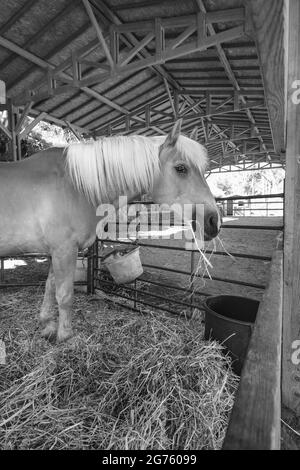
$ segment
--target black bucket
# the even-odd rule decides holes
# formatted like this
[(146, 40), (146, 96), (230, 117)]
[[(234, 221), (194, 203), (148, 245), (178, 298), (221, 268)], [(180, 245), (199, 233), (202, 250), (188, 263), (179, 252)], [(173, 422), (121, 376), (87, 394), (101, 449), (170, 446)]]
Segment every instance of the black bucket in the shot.
[(216, 340), (225, 346), (225, 351), (229, 354), (232, 359), (232, 369), (239, 376), (243, 366), (259, 305), (259, 301), (253, 299), (236, 296), (226, 295), (207, 297), (204, 303), (205, 313), (205, 340), (211, 339)]

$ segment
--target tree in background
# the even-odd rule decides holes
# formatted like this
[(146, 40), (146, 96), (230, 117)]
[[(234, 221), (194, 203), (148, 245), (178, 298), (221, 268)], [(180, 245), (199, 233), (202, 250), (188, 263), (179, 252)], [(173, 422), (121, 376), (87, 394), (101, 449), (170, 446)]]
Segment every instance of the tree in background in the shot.
[[(63, 129), (55, 125), (42, 121), (41, 121), (25, 139), (22, 139), (21, 146), (21, 152), (22, 158), (26, 158), (42, 150), (55, 146), (62, 146), (77, 140), (69, 129)], [(0, 132), (0, 160), (5, 161), (10, 161), (11, 157), (9, 147), (9, 139), (4, 133)], [(5, 126), (7, 126), (7, 120), (6, 113), (0, 113), (0, 122)], [(28, 118), (25, 122), (25, 128), (32, 120), (32, 118)]]
[(209, 175), (207, 181), (215, 197), (237, 196), (261, 194), (271, 194), (283, 192), (283, 188), (285, 173), (283, 169), (272, 169), (268, 170), (263, 170), (227, 173), (217, 173)]

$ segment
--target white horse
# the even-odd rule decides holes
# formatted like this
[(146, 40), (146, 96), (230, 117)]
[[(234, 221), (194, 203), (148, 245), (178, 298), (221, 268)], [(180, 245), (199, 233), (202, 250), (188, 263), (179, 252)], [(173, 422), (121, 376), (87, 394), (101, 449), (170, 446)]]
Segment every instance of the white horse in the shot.
[[(0, 163), (0, 256), (6, 256), (29, 252), (40, 252), (47, 253), (52, 257), (40, 318), (43, 327), (42, 336), (52, 340), (57, 337), (58, 341), (63, 341), (72, 336), (71, 315), (74, 279), (78, 249), (84, 249), (93, 244), (96, 236), (96, 228), (98, 221), (96, 213), (98, 205), (110, 203), (117, 207), (120, 196), (127, 196), (128, 203), (144, 193), (152, 194), (153, 201), (157, 203), (176, 204), (202, 204), (204, 208), (204, 230), (206, 239), (211, 239), (218, 234), (220, 227), (220, 219), (218, 209), (204, 177), (204, 172), (207, 165), (207, 156), (205, 148), (193, 140), (180, 135), (180, 122), (177, 122), (167, 137), (159, 137), (149, 138), (140, 136), (104, 138), (92, 143), (72, 144), (65, 148), (54, 148), (40, 152), (29, 158), (16, 163)], [(59, 308), (59, 316), (58, 320), (53, 306), (56, 300)]]

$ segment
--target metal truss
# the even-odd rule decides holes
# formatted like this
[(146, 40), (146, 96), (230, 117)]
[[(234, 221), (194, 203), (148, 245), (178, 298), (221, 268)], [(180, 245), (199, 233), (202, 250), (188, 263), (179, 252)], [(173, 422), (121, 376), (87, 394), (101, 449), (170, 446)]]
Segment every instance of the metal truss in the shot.
[[(207, 26), (220, 21), (227, 22), (238, 20), (244, 23), (244, 8), (212, 12), (204, 14), (200, 12), (196, 14), (183, 17), (165, 18), (157, 18), (152, 21), (114, 25), (110, 26), (110, 39), (108, 43), (103, 31), (99, 24), (89, 1), (82, 0), (97, 35), (97, 40), (79, 51), (73, 53), (68, 60), (56, 67), (48, 66), (46, 77), (33, 89), (27, 91), (26, 100), (36, 102), (63, 93), (69, 92), (76, 88), (86, 89), (86, 88), (112, 78), (120, 78), (124, 75), (149, 67), (165, 63), (169, 60), (209, 48), (220, 43), (240, 38), (244, 35), (244, 24), (221, 32), (210, 35), (206, 34)], [(136, 33), (145, 34), (144, 38), (137, 42), (124, 52), (120, 47), (120, 34), (129, 34)], [(106, 60), (93, 62), (85, 59), (89, 52), (100, 44), (104, 51)], [(35, 62), (38, 66), (45, 68), (45, 62), (30, 53), (15, 46), (15, 51), (24, 57)], [(151, 42), (155, 44), (154, 53), (148, 53), (146, 59), (137, 55)], [(178, 31), (175, 39), (168, 39), (168, 29)], [(1, 43), (4, 47), (13, 48), (4, 38), (0, 38)], [(64, 70), (71, 65), (72, 73), (65, 74)], [(44, 84), (46, 79), (47, 87), (39, 88)], [(89, 73), (91, 67), (95, 70)], [(24, 101), (24, 96), (20, 98)]]

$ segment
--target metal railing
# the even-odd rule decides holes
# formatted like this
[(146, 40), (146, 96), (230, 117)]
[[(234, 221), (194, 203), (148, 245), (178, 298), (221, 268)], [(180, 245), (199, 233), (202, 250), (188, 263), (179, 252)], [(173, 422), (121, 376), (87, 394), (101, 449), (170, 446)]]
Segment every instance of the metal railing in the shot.
[[(40, 259), (50, 259), (49, 255), (45, 253), (25, 253), (27, 254), (16, 253), (13, 257), (13, 255), (6, 257), (0, 257), (0, 289), (5, 288), (18, 288), (29, 287), (42, 286), (46, 284), (47, 275), (43, 276), (39, 275), (39, 279), (35, 281), (30, 280), (21, 282), (16, 282), (10, 279), (12, 270), (18, 269), (18, 265), (14, 268), (6, 269), (5, 266), (5, 260), (24, 260), (29, 259), (33, 260)], [(89, 279), (85, 281), (79, 281), (75, 282), (75, 286), (84, 286), (88, 285)], [(87, 257), (89, 253), (79, 253), (79, 258)], [(6, 273), (6, 270), (9, 271), (9, 274)], [(30, 277), (30, 273), (28, 273), (28, 277)]]
[(223, 216), (252, 217), (273, 216), (277, 217), (278, 216), (283, 217), (284, 211), (284, 196), (283, 192), (278, 194), (243, 196), (235, 196), (220, 198), (216, 198), (216, 200)]
[[(197, 251), (188, 251), (183, 247), (172, 245), (172, 239), (168, 245), (148, 242), (138, 238), (138, 232), (134, 241), (115, 239), (102, 239), (96, 241), (91, 254), (90, 274), (91, 280), (91, 292), (102, 290), (122, 299), (122, 304), (136, 310), (141, 305), (172, 313), (183, 313), (187, 315), (195, 310), (202, 310), (203, 299), (210, 294), (203, 289), (186, 288), (172, 283), (172, 276), (180, 275), (185, 280), (181, 284), (191, 286), (198, 277), (196, 259)], [(150, 263), (143, 263), (144, 274), (130, 285), (117, 286), (106, 269), (102, 265), (102, 248), (103, 244), (114, 246), (140, 246), (141, 250), (147, 249), (169, 251), (190, 253), (189, 269), (177, 269), (160, 264)], [(263, 292), (266, 286), (259, 282), (246, 282), (239, 279), (238, 273), (230, 279), (212, 275), (202, 275), (201, 278), (247, 288), (256, 289)], [(283, 229), (282, 224), (279, 223), (273, 226), (266, 224), (251, 225), (226, 223), (222, 229), (245, 230), (243, 229), (274, 231), (279, 231)], [(230, 253), (234, 258), (259, 261), (263, 263), (271, 261), (271, 257), (248, 253)], [(266, 200), (280, 198), (283, 205), (283, 194), (278, 195), (258, 196), (247, 196), (243, 198), (251, 202), (262, 198)], [(206, 250), (206, 255), (221, 256), (227, 256), (226, 251), (218, 251)], [(242, 197), (217, 199), (225, 202), (238, 200)], [(146, 202), (147, 207), (151, 209), (151, 202)], [(155, 280), (156, 271), (160, 280)], [(160, 221), (159, 228), (165, 228)]]

